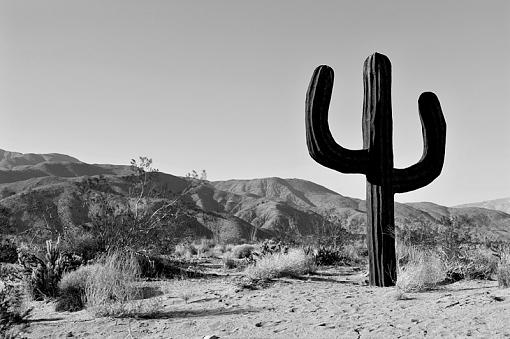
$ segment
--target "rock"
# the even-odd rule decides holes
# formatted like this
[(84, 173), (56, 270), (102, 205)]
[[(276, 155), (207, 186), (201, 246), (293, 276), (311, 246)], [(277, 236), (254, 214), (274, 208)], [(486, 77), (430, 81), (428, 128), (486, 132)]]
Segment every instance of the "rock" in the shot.
[(218, 339), (221, 337), (214, 335), (206, 335), (208, 336), (204, 336), (203, 339)]

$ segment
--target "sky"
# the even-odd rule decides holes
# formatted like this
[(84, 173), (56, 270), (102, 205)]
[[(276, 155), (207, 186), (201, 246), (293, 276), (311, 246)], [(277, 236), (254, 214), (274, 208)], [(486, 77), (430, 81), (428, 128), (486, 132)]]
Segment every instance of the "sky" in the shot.
[(304, 103), (307, 88), (315, 66), (327, 64), (335, 70), (335, 80), (329, 117), (331, 131), (338, 144), (351, 149), (362, 148), (361, 120), (363, 97), (362, 69), (365, 58), (375, 52), (386, 54), (392, 62), (392, 90), (394, 162), (398, 168), (410, 166), (420, 159), (424, 147), (416, 100), (422, 92), (431, 91), (438, 95), (447, 124), (447, 140), (445, 162), (441, 175), (425, 188), (394, 196), (399, 202), (430, 201), (448, 206), (510, 196), (510, 1), (410, 1), (241, 1), (237, 0), (193, 1), (0, 0), (0, 149), (25, 153), (65, 153), (88, 163), (129, 164), (130, 159), (143, 155), (151, 158), (160, 171), (182, 176), (193, 169), (207, 171), (209, 180), (245, 179), (267, 177), (300, 178), (315, 182), (346, 196), (365, 199), (365, 177), (359, 174), (343, 174), (323, 167), (310, 158), (305, 144)]

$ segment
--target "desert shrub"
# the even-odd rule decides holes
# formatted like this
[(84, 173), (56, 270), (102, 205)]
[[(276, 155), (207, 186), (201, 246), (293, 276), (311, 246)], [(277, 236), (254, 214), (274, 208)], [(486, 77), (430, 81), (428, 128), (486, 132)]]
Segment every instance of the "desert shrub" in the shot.
[(319, 248), (313, 251), (314, 255), (315, 263), (320, 266), (331, 265), (338, 264), (341, 260), (341, 253), (339, 249), (337, 248), (323, 246), (319, 246)]
[(404, 255), (406, 260), (399, 260), (399, 264), (396, 285), (399, 289), (405, 292), (414, 291), (424, 291), (432, 288), (446, 279), (446, 268), (440, 256), (432, 250), (421, 249), (414, 247), (402, 246), (399, 255)]
[(471, 248), (461, 246), (454, 255), (442, 251), (443, 260), (446, 266), (447, 276), (447, 281), (454, 282), (463, 279), (490, 279), (497, 273), (498, 263), (497, 259), (490, 250), (482, 248)]
[(360, 256), (360, 249), (354, 244), (344, 244), (341, 251), (344, 262), (349, 264), (352, 263), (358, 263), (362, 261), (362, 259)]
[(140, 276), (144, 278), (158, 278), (162, 277), (171, 278), (182, 274), (182, 266), (189, 267), (189, 262), (181, 262), (172, 259), (166, 256), (156, 255), (152, 255), (142, 252), (138, 252), (134, 254), (137, 261), (140, 271)]
[(272, 239), (265, 239), (261, 245), (261, 253), (264, 255), (277, 253), (282, 252), (287, 252), (288, 250), (288, 246), (284, 245), (281, 241), (278, 242)]
[(250, 266), (245, 270), (244, 274), (251, 279), (262, 280), (286, 276), (298, 276), (304, 274), (315, 272), (316, 268), (313, 256), (308, 255), (301, 249), (292, 249), (285, 253), (278, 253), (262, 256), (254, 265)]
[(6, 280), (2, 280), (0, 283), (0, 337), (7, 337), (7, 333), (12, 325), (24, 321), (31, 311), (31, 308), (27, 308), (25, 304), (26, 297), (25, 296), (26, 290), (22, 284)]
[(353, 244), (344, 244), (340, 247), (326, 246), (321, 245), (317, 247), (311, 246), (304, 247), (305, 253), (310, 255), (314, 257), (316, 265), (320, 266), (324, 266), (340, 264), (349, 265), (361, 262), (362, 260), (359, 254), (358, 248)]
[(110, 254), (102, 256), (97, 262), (97, 266), (94, 271), (94, 274), (87, 279), (85, 290), (86, 305), (94, 310), (95, 314), (101, 316), (122, 316), (128, 309), (127, 303), (137, 298), (139, 291), (134, 284), (140, 277), (140, 268), (134, 253), (126, 253), (114, 252)]
[(510, 287), (510, 251), (508, 251), (504, 253), (501, 253), (501, 256), (498, 265), (497, 273), (498, 279), (498, 283), (500, 287)]
[(55, 308), (56, 311), (70, 311), (70, 312), (82, 310), (86, 303), (86, 297), (85, 293), (88, 279), (94, 275), (98, 267), (98, 264), (93, 265), (81, 266), (77, 270), (65, 273), (58, 285), (59, 289), (59, 296)]
[(491, 277), (497, 273), (498, 265), (498, 260), (494, 257), (490, 251), (478, 248), (478, 249), (471, 250), (466, 252), (466, 257), (465, 259), (466, 263), (464, 276), (468, 279), (491, 279)]
[(65, 234), (64, 238), (62, 240), (61, 249), (63, 253), (74, 254), (78, 255), (86, 262), (93, 259), (98, 255), (106, 251), (106, 249), (101, 242), (90, 233), (82, 232), (76, 232), (70, 233), (70, 232)]
[(232, 250), (232, 253), (233, 257), (237, 259), (250, 258), (255, 248), (253, 245), (247, 244), (236, 245)]
[(0, 242), (0, 262), (9, 263), (16, 263), (18, 258), (17, 253), (17, 246), (14, 241), (13, 239), (7, 238), (3, 238)]
[(236, 263), (235, 259), (233, 259), (231, 255), (224, 255), (222, 259), (224, 269), (233, 269), (237, 267), (237, 263)]

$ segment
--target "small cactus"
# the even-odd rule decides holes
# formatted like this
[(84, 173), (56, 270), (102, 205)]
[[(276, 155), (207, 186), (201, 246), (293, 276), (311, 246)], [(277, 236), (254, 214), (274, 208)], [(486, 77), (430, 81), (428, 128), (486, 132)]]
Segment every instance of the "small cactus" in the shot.
[(46, 241), (46, 252), (43, 260), (25, 250), (18, 249), (18, 261), (24, 268), (29, 289), (34, 300), (41, 300), (45, 298), (52, 298), (58, 296), (58, 284), (64, 272), (70, 270), (74, 269), (81, 264), (81, 258), (75, 255), (62, 254), (60, 250), (60, 238), (54, 243), (50, 240)]

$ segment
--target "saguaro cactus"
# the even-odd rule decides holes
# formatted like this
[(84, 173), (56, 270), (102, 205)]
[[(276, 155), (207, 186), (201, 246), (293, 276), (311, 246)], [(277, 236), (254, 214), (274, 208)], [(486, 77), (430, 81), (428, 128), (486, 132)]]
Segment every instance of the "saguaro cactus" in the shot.
[(422, 93), (418, 101), (419, 111), (422, 127), (424, 148), (422, 156), (418, 163), (404, 169), (393, 168), (391, 92), (391, 63), (387, 57), (376, 52), (367, 58), (364, 64), (364, 97), (362, 130), (363, 134), (363, 150), (350, 150), (342, 147), (336, 143), (331, 134), (328, 123), (328, 112), (333, 84), (334, 72), (330, 67), (323, 65), (315, 69), (308, 89), (306, 101), (306, 136), (308, 149), (312, 158), (324, 166), (343, 173), (360, 173), (366, 175), (367, 242), (369, 253), (369, 284), (377, 286), (393, 286), (396, 278), (395, 232), (394, 217), (394, 194), (411, 191), (425, 186), (431, 182), (440, 174), (444, 160), (446, 136), (446, 125), (437, 96), (430, 92)]

